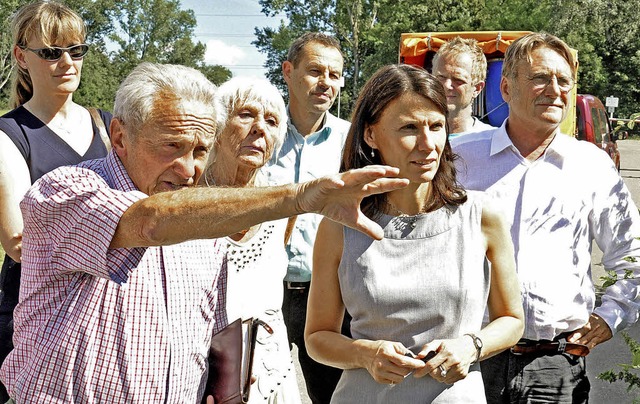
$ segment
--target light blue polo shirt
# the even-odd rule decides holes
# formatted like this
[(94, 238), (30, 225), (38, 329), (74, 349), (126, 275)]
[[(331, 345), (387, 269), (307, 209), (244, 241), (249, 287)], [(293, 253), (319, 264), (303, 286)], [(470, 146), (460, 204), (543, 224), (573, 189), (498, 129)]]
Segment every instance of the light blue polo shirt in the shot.
[[(289, 118), (287, 133), (283, 145), (278, 153), (273, 156), (266, 169), (270, 185), (278, 185), (303, 182), (334, 174), (339, 171), (345, 140), (350, 126), (349, 122), (336, 117), (327, 112), (325, 116), (325, 121), (321, 130), (311, 134), (305, 138), (298, 131)], [(315, 214), (304, 214), (298, 216), (289, 243), (286, 248), (289, 259), (288, 271), (285, 280), (295, 282), (307, 282), (311, 280), (312, 252), (318, 225), (323, 216)]]

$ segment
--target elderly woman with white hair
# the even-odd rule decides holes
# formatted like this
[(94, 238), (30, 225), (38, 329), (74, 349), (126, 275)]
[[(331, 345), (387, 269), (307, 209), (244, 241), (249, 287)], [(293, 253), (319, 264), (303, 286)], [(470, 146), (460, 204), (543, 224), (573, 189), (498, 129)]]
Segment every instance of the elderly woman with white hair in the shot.
[[(227, 320), (258, 318), (272, 327), (273, 335), (259, 327), (253, 365), (254, 380), (249, 397), (249, 403), (300, 403), (300, 395), (281, 311), (283, 295), (282, 281), (286, 273), (288, 258), (284, 248), (287, 219), (282, 219), (257, 225), (226, 238), (228, 245), (226, 256), (226, 276), (220, 280), (227, 283), (225, 300)], [(244, 78), (233, 78), (220, 87), (217, 94), (220, 114), (216, 139), (202, 182), (208, 186), (250, 187), (266, 185), (266, 176), (262, 171), (263, 167), (282, 144), (287, 128), (286, 106), (277, 88), (264, 79)]]

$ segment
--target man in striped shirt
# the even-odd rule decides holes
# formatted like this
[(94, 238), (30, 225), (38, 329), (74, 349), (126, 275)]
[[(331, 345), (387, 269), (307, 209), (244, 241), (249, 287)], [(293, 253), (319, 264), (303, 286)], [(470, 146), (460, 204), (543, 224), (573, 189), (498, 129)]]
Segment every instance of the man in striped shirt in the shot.
[(364, 196), (405, 186), (407, 181), (392, 178), (398, 170), (381, 167), (355, 171), (302, 184), (268, 188), (234, 189), (195, 188), (214, 142), (217, 118), (214, 103), (215, 87), (194, 69), (177, 66), (142, 63), (128, 76), (117, 91), (111, 133), (113, 149), (107, 158), (55, 170), (32, 186), (21, 205), (24, 218), (22, 290), (15, 316), (14, 349), (3, 365), (0, 376), (15, 402), (93, 403), (160, 402), (168, 403), (197, 402), (201, 398), (211, 335), (226, 325), (222, 307), (217, 304), (218, 296), (226, 292), (218, 279), (224, 266), (216, 239), (258, 223), (306, 212), (318, 212), (381, 239), (382, 230), (363, 216), (357, 207)]

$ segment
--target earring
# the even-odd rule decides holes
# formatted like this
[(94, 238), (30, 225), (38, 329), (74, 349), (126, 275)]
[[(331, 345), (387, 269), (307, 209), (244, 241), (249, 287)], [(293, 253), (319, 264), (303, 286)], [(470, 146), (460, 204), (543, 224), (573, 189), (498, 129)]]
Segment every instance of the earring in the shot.
[(375, 158), (375, 154), (374, 149), (371, 149), (371, 157), (374, 158)]

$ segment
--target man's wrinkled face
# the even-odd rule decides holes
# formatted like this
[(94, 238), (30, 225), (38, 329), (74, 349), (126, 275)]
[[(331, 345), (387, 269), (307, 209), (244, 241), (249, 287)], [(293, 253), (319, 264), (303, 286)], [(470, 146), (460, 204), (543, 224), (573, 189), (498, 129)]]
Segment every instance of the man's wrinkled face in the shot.
[(216, 128), (216, 123), (212, 107), (196, 102), (172, 101), (158, 100), (155, 105), (151, 118), (136, 135), (125, 132), (122, 149), (118, 153), (136, 187), (149, 196), (159, 192), (175, 190), (196, 185), (205, 167), (209, 153), (212, 147)]
[(531, 61), (522, 60), (517, 66), (515, 77), (503, 77), (501, 84), (502, 96), (509, 105), (509, 124), (525, 125), (530, 130), (549, 132), (555, 130), (565, 117), (569, 103), (569, 92), (573, 84), (572, 72), (568, 62), (564, 57), (554, 50), (547, 47), (541, 47), (534, 50), (531, 54)]

